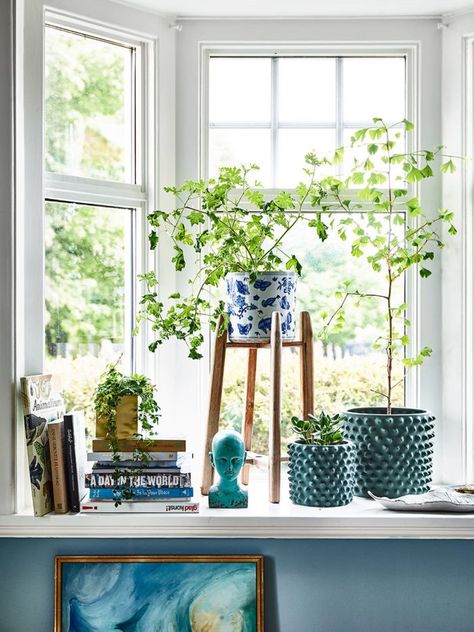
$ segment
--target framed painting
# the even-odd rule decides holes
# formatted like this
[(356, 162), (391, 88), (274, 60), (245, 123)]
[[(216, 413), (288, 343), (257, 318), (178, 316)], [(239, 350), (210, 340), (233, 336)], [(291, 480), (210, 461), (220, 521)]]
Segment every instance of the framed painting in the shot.
[(224, 556), (59, 556), (55, 558), (55, 589), (54, 632), (109, 632), (113, 630), (130, 632), (264, 632), (263, 615), (263, 557), (254, 555)]

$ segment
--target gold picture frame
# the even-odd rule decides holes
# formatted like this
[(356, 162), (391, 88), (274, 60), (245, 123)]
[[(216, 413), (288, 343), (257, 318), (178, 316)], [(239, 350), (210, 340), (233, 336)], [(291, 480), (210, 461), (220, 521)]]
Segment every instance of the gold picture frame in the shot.
[[(245, 621), (246, 629), (254, 624), (255, 632), (264, 632), (264, 571), (263, 556), (259, 555), (79, 555), (55, 557), (54, 632), (68, 632), (72, 620), (87, 623), (87, 617), (91, 617), (91, 625), (97, 626), (102, 615), (110, 630), (110, 613), (117, 617), (117, 625), (124, 625), (141, 620), (156, 623), (156, 617), (163, 617), (160, 621), (167, 623), (184, 616), (189, 620), (189, 630), (193, 632), (212, 631), (213, 622), (227, 617), (235, 625)], [(123, 587), (132, 585), (138, 589), (129, 592)], [(97, 569), (97, 564), (114, 566)], [(170, 591), (166, 591), (166, 583), (169, 578)], [(233, 594), (233, 603), (229, 604), (229, 594)], [(253, 581), (255, 581), (255, 594), (253, 599)], [(155, 584), (157, 594), (152, 593)], [(222, 584), (222, 595), (218, 594)], [(171, 590), (177, 591), (176, 597)]]

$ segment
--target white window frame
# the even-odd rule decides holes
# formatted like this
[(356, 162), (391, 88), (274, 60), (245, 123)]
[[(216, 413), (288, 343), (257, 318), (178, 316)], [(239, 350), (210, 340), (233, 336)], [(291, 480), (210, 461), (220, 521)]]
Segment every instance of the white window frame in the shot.
[[(48, 200), (104, 205), (115, 208), (134, 209), (136, 238), (133, 266), (137, 274), (158, 267), (159, 254), (150, 254), (147, 237), (147, 214), (158, 206), (161, 176), (166, 183), (174, 178), (174, 168), (162, 160), (158, 134), (164, 110), (169, 114), (174, 98), (163, 98), (158, 90), (158, 73), (163, 61), (159, 54), (160, 38), (164, 40), (164, 48), (171, 47), (171, 58), (175, 51), (166, 26), (158, 17), (106, 2), (100, 7), (88, 0), (81, 5), (84, 15), (78, 15), (73, 0), (53, 0), (48, 3), (36, 0), (24, 0), (17, 5), (16, 110), (16, 149), (17, 179), (15, 283), (16, 287), (16, 323), (15, 378), (18, 385), (20, 376), (43, 372), (44, 355), (44, 275), (37, 272), (44, 270), (44, 202)], [(136, 129), (137, 157), (136, 172), (137, 184), (114, 182), (44, 172), (43, 142), (44, 46), (45, 25), (50, 23), (59, 26), (135, 47), (141, 59), (136, 79), (140, 126)], [(16, 409), (17, 424), (14, 503), (15, 512), (28, 511), (31, 501), (25, 454), (21, 403), (18, 398)], [(134, 369), (145, 373), (156, 381), (160, 370), (158, 355), (152, 356), (147, 349), (149, 330), (143, 328), (134, 342)], [(137, 306), (143, 287), (137, 281), (132, 303)], [(174, 152), (167, 138), (164, 155)], [(133, 325), (130, 311), (127, 325)], [(104, 14), (115, 18), (104, 20)], [(160, 171), (162, 162), (166, 167)]]

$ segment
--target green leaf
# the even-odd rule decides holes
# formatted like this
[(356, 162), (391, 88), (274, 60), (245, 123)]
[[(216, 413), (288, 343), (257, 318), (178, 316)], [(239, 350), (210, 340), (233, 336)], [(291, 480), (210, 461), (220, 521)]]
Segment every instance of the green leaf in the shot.
[(294, 254), (289, 259), (286, 264), (286, 269), (289, 270), (293, 269), (298, 273), (296, 274), (301, 275), (302, 268), (301, 264)]
[(196, 225), (201, 224), (205, 222), (205, 217), (203, 213), (198, 211), (192, 211), (188, 216), (189, 222), (190, 220), (191, 225)]
[(155, 230), (151, 230), (148, 236), (149, 240), (150, 247), (152, 250), (156, 249), (158, 242), (159, 241), (157, 232)]
[(454, 163), (450, 158), (449, 160), (445, 162), (441, 165), (440, 169), (442, 173), (453, 173), (456, 171), (456, 167)]

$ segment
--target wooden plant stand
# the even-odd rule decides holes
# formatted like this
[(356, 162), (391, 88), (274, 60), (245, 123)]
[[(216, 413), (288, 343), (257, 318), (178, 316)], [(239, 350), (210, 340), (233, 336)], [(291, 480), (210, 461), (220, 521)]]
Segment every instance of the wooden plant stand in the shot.
[[(280, 503), (281, 445), (281, 403), (282, 347), (296, 347), (300, 349), (301, 400), (303, 419), (313, 412), (313, 338), (311, 320), (308, 312), (301, 312), (300, 317), (300, 340), (282, 340), (281, 331), (281, 317), (279, 312), (272, 312), (271, 339), (240, 342), (228, 342), (226, 329), (221, 335), (216, 335), (212, 362), (207, 427), (204, 450), (203, 471), (201, 491), (203, 495), (207, 495), (213, 481), (213, 470), (208, 457), (211, 447), (213, 437), (219, 430), (219, 425), (226, 353), (227, 349), (248, 348), (245, 407), (243, 422), (243, 434), (246, 450), (251, 451), (254, 411), (257, 359), (258, 349), (271, 348), (270, 397), (269, 441), (269, 489), (270, 503)], [(249, 476), (249, 466), (256, 461), (250, 453), (242, 472), (242, 484), (248, 484)], [(218, 322), (217, 333), (222, 329), (222, 319)]]

